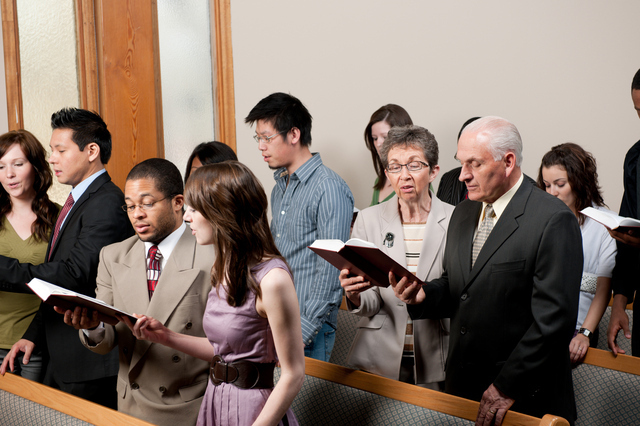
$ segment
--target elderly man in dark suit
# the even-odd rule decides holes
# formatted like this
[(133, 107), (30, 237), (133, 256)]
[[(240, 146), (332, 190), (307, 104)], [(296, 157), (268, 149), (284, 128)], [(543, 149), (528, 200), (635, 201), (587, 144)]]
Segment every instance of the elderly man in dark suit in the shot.
[(460, 177), (467, 187), (470, 198), (457, 206), (450, 222), (444, 258), (445, 274), (421, 287), (404, 279), (393, 285), (397, 296), (408, 304), (412, 319), (451, 317), (451, 332), (446, 374), (445, 389), (448, 393), (481, 401), (476, 424), (500, 424), (508, 409), (538, 416), (550, 413), (564, 417), (573, 424), (576, 416), (568, 348), (575, 326), (583, 261), (581, 235), (577, 220), (564, 203), (536, 188), (524, 178), (520, 168), (522, 157), (522, 144), (519, 133), (513, 124), (499, 117), (484, 117), (465, 128), (458, 145), (457, 157), (463, 166)]
[[(50, 144), (52, 152), (49, 161), (59, 182), (73, 187), (55, 225), (46, 255), (45, 263), (38, 265), (22, 264), (13, 259), (0, 256), (0, 291), (31, 292), (25, 284), (33, 278), (39, 278), (86, 295), (95, 296), (96, 279), (100, 250), (106, 245), (121, 241), (134, 233), (125, 212), (120, 208), (124, 203), (123, 193), (111, 180), (104, 167), (111, 155), (111, 135), (101, 117), (95, 113), (80, 109), (66, 108), (52, 115), (51, 123), (53, 130)], [(116, 408), (116, 377), (118, 369), (118, 359), (116, 351), (106, 355), (98, 355), (86, 350), (79, 341), (76, 331), (64, 324), (62, 316), (55, 313), (52, 307), (43, 304), (23, 338), (14, 345), (0, 368), (0, 374), (5, 374), (8, 365), (12, 370), (15, 357), (23, 351), (25, 364), (36, 346), (47, 346), (50, 358), (44, 380), (45, 384), (110, 407)]]

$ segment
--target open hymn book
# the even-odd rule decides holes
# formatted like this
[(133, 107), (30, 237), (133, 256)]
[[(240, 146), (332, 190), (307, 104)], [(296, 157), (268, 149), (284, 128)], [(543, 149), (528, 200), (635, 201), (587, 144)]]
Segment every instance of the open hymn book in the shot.
[(375, 244), (360, 239), (354, 238), (344, 243), (339, 240), (316, 240), (309, 248), (340, 270), (349, 268), (351, 275), (362, 276), (373, 285), (383, 287), (389, 287), (389, 271), (393, 272), (398, 281), (404, 276), (411, 282), (417, 281), (422, 286), (423, 282), (405, 268), (379, 249)]
[[(39, 297), (46, 303), (66, 309), (74, 310), (76, 306), (86, 307), (91, 311), (97, 311), (99, 320), (110, 325), (116, 325), (119, 321), (116, 317), (116, 315), (128, 316), (134, 324), (137, 319), (133, 316), (110, 305), (102, 301), (64, 288), (36, 278), (34, 278), (27, 284), (35, 294)], [(92, 312), (89, 312), (89, 316), (91, 316)]]
[(620, 216), (609, 210), (605, 209), (597, 209), (590, 207), (581, 210), (581, 213), (606, 226), (611, 229), (624, 228), (640, 228), (640, 220)]

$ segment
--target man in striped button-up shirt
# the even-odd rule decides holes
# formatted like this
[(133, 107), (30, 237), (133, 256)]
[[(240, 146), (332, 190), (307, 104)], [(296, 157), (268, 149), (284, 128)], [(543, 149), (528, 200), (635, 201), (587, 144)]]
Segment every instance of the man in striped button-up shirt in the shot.
[(256, 124), (256, 140), (265, 162), (275, 171), (274, 176), (276, 183), (271, 195), (272, 220), (271, 228), (277, 247), (288, 262), (292, 270), (300, 307), (303, 341), (305, 345), (305, 355), (328, 362), (334, 342), (338, 308), (341, 302), (342, 292), (338, 279), (339, 271), (306, 247), (318, 239), (339, 239), (345, 242), (349, 236), (354, 202), (351, 192), (342, 178), (323, 164), (319, 154), (310, 152), (311, 136), (311, 116), (306, 108), (296, 97), (282, 93), (275, 93), (263, 99), (251, 110), (245, 121), (251, 125)]

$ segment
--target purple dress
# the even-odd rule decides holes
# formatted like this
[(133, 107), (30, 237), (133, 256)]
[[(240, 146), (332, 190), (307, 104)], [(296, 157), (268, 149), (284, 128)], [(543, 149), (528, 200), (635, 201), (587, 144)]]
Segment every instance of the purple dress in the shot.
[[(242, 360), (263, 363), (277, 362), (277, 357), (272, 332), (267, 319), (260, 316), (256, 311), (254, 293), (249, 291), (245, 303), (239, 307), (228, 306), (225, 289), (220, 288), (218, 293), (215, 288), (209, 294), (203, 321), (204, 330), (214, 349), (214, 353), (220, 355), (226, 363)], [(198, 417), (197, 425), (220, 425), (238, 426), (251, 425), (259, 415), (273, 389), (242, 389), (224, 382), (216, 386), (209, 380)], [(266, 274), (274, 268), (281, 268), (290, 273), (285, 263), (279, 259), (272, 259), (258, 265), (252, 269), (254, 279), (259, 283)], [(289, 425), (298, 425), (290, 408), (286, 414)]]

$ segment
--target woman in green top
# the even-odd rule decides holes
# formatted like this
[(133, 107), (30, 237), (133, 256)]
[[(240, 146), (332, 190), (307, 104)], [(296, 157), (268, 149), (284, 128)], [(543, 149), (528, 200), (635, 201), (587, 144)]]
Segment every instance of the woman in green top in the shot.
[(391, 127), (400, 126), (412, 125), (413, 123), (409, 115), (405, 109), (395, 104), (388, 104), (383, 106), (373, 113), (364, 133), (365, 142), (371, 153), (374, 166), (377, 176), (374, 186), (373, 198), (371, 204), (372, 206), (388, 200), (394, 195), (393, 189), (385, 174), (385, 170), (380, 158), (380, 149)]
[[(48, 199), (47, 191), (52, 183), (52, 174), (46, 159), (46, 151), (40, 142), (30, 132), (23, 130), (7, 132), (0, 137), (0, 255), (16, 258), (20, 263), (43, 264), (50, 234), (59, 211), (59, 206)], [(20, 339), (30, 324), (40, 305), (40, 300), (36, 295), (0, 292), (0, 363), (14, 343)], [(28, 364), (24, 365), (21, 358), (16, 373), (32, 380), (41, 380), (42, 354), (33, 354)]]

